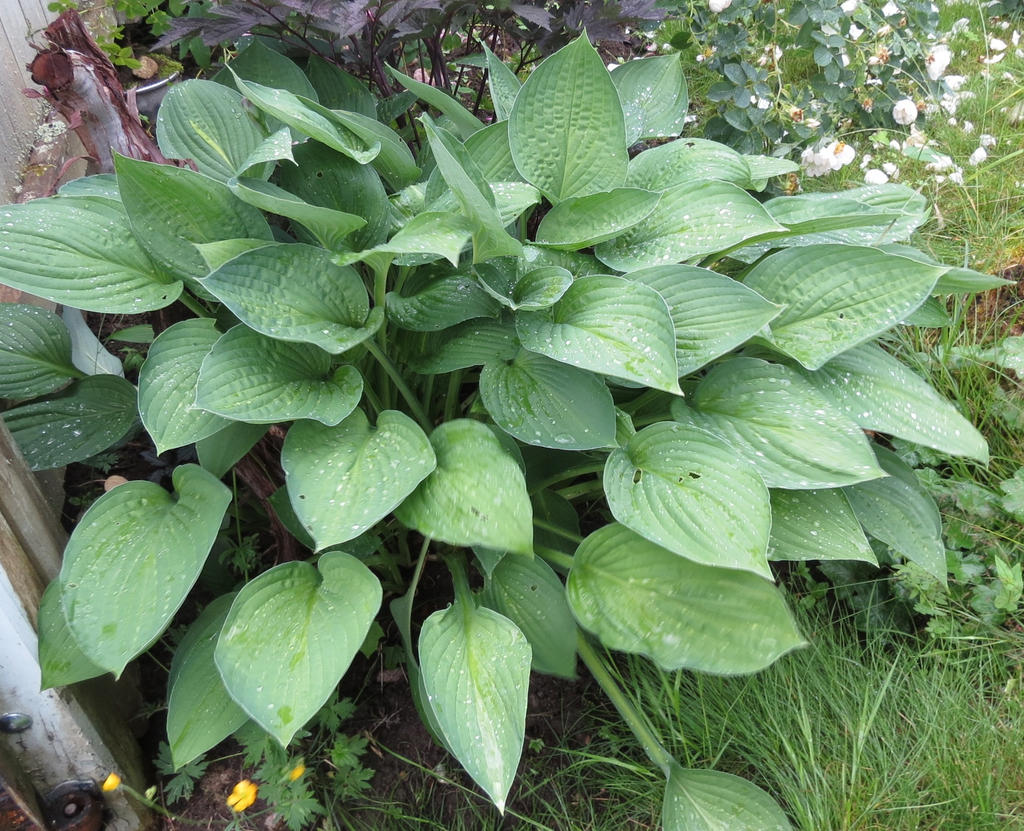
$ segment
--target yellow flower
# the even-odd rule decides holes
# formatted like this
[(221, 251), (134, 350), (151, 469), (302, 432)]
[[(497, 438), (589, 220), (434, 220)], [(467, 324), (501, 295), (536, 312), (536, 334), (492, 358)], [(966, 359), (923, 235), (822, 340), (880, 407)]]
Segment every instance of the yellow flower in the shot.
[(226, 800), (227, 805), (235, 812), (241, 812), (247, 809), (255, 802), (258, 792), (258, 786), (249, 780), (240, 780), (235, 786), (233, 790)]
[(121, 778), (118, 774), (111, 772), (101, 785), (102, 792), (111, 792), (119, 788), (122, 782)]
[(289, 772), (288, 777), (289, 781), (293, 782), (299, 779), (305, 772), (306, 768), (303, 762), (300, 762)]

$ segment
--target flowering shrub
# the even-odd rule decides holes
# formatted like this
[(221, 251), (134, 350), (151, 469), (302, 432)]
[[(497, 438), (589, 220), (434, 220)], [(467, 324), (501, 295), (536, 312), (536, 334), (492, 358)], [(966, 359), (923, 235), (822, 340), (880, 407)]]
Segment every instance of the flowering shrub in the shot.
[(939, 105), (949, 89), (942, 79), (952, 58), (949, 47), (939, 41), (937, 7), (923, 0), (839, 0), (783, 0), (777, 4), (755, 0), (692, 0), (678, 12), (689, 20), (698, 49), (697, 60), (722, 77), (707, 92), (716, 111), (705, 127), (705, 135), (748, 153), (774, 148), (789, 151), (810, 146), (813, 159), (803, 158), (812, 176), (834, 169), (834, 145), (821, 149), (836, 133), (853, 128), (912, 124), (922, 110)]

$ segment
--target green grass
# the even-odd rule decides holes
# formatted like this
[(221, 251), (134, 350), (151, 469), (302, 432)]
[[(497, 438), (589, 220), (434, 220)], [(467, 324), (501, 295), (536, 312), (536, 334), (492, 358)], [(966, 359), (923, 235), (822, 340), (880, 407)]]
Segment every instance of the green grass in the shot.
[[(878, 633), (862, 644), (850, 627), (808, 619), (803, 622), (813, 646), (788, 656), (761, 674), (730, 679), (683, 672), (663, 674), (642, 658), (623, 661), (624, 675), (637, 701), (681, 763), (694, 767), (710, 766), (747, 777), (777, 797), (799, 831), (1004, 831), (1024, 827), (1024, 768), (1020, 762), (1019, 737), (1024, 724), (1024, 702), (1019, 685), (1019, 670), (991, 643), (969, 643), (932, 652)], [(604, 730), (626, 732), (614, 719), (608, 719)]]

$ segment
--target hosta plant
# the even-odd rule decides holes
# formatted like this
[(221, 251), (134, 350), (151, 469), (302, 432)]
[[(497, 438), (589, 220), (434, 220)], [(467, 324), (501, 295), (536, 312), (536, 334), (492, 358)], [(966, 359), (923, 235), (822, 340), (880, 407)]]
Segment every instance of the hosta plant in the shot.
[[(490, 55), (490, 89), (499, 119), (488, 126), (439, 91), (400, 78), (435, 110), (418, 118), (420, 156), (391, 127), (363, 113), (326, 106), (352, 79), (318, 69), (276, 89), (237, 72), (232, 86), (189, 80), (169, 93), (156, 128), (162, 152), (195, 168), (117, 159), (116, 175), (79, 179), (55, 197), (5, 208), (0, 229), (0, 280), (68, 306), (114, 315), (176, 305), (178, 321), (157, 335), (138, 377), (137, 415), (159, 451), (195, 445), (198, 461), (175, 469), (172, 493), (148, 481), (123, 484), (93, 503), (72, 534), (59, 578), (46, 592), (40, 616), (43, 678), (51, 686), (122, 669), (160, 637), (191, 590), (221, 532), (234, 493), (221, 481), (255, 444), (267, 476), (283, 487), (267, 501), (305, 547), (206, 606), (179, 644), (170, 669), (167, 727), (175, 764), (186, 763), (250, 721), (286, 746), (332, 693), (380, 612), (390, 613), (403, 640), (413, 695), (426, 725), (501, 810), (521, 756), (530, 670), (572, 677), (579, 658), (609, 695), (665, 777), (664, 822), (666, 829), (776, 829), (789, 824), (770, 797), (745, 780), (712, 771), (685, 769), (670, 756), (608, 671), (606, 649), (645, 654), (661, 666), (727, 674), (755, 672), (804, 642), (772, 577), (775, 560), (875, 559), (868, 535), (943, 580), (945, 565), (935, 506), (885, 443), (888, 435), (984, 461), (986, 443), (955, 409), (878, 345), (878, 338), (901, 321), (942, 324), (941, 295), (987, 287), (990, 277), (942, 265), (900, 243), (927, 217), (922, 197), (898, 185), (760, 201), (750, 194), (792, 165), (679, 135), (687, 96), (679, 64), (672, 56), (632, 61), (610, 72), (585, 37), (546, 59), (523, 84)], [(18, 409), (45, 406), (72, 372), (56, 321), (17, 306), (0, 331), (8, 397), (38, 398), (8, 414), (28, 457), (54, 462), (84, 427), (62, 411), (48, 422), (19, 420)], [(427, 559), (450, 569), (454, 601), (419, 621), (412, 604)], [(83, 377), (56, 396), (75, 402), (101, 379)], [(136, 396), (118, 406), (134, 417)]]

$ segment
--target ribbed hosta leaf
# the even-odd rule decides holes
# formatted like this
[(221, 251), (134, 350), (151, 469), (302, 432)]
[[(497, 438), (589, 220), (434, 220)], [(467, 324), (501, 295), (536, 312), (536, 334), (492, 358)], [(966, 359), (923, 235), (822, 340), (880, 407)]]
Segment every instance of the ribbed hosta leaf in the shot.
[(410, 364), (414, 371), (426, 374), (442, 374), (483, 364), (495, 360), (510, 360), (517, 354), (520, 345), (514, 328), (509, 324), (487, 319), (475, 319), (454, 327), (442, 333), (427, 345), (425, 349), (409, 357)]
[(668, 777), (663, 804), (662, 823), (664, 831), (791, 831), (792, 827), (781, 809), (768, 794), (749, 781), (737, 776), (713, 770), (685, 769), (673, 762)]
[(898, 360), (875, 344), (864, 344), (835, 357), (817, 371), (806, 375), (812, 384), (826, 394), (852, 419), (863, 428), (883, 432), (951, 454), (968, 456), (985, 463), (989, 462), (986, 440), (950, 403), (939, 395), (929, 384)]
[(676, 354), (680, 378), (687, 375), (743, 343), (756, 334), (781, 311), (781, 307), (773, 304), (735, 280), (707, 269), (681, 265), (671, 265), (641, 269), (624, 275), (628, 279), (657, 290), (668, 304), (675, 330)]
[(427, 270), (422, 270), (403, 287), (403, 293), (391, 292), (387, 295), (387, 307), (388, 317), (401, 327), (415, 331), (438, 331), (475, 318), (497, 318), (500, 308), (498, 302), (480, 287), (471, 276), (455, 273), (430, 274)]
[(607, 276), (593, 276), (577, 279), (555, 306), (539, 311), (519, 313), (516, 317), (516, 329), (523, 346), (559, 361), (585, 369), (636, 382), (672, 393), (679, 393), (675, 355), (675, 333), (668, 307), (658, 292), (617, 277)]
[(51, 392), (65, 385), (73, 378), (81, 377), (82, 373), (73, 365), (71, 340), (67, 329), (59, 317), (47, 309), (28, 304), (4, 303), (0, 306), (0, 398), (28, 399)]
[(622, 110), (614, 84), (600, 56), (583, 35), (542, 62), (531, 74), (517, 95), (509, 117), (509, 140), (513, 159), (522, 176), (556, 204), (565, 199), (613, 189), (624, 184), (628, 159)]
[(543, 266), (523, 271), (521, 261), (511, 258), (500, 258), (484, 263), (477, 264), (474, 269), (483, 289), (503, 305), (513, 309), (533, 310), (547, 308), (559, 300), (573, 283), (573, 275), (567, 270), (557, 266)]
[(246, 251), (225, 263), (203, 280), (203, 286), (224, 303), (248, 326), (274, 339), (313, 344), (332, 354), (342, 353), (372, 337), (383, 321), (383, 313), (377, 310), (371, 315), (366, 288), (358, 273), (352, 267), (335, 265), (329, 252), (314, 246), (278, 243)]
[(330, 356), (313, 345), (273, 340), (263, 336), (244, 326), (236, 326), (220, 338), (203, 361), (197, 388), (196, 406), (231, 419), (256, 423), (267, 423), (304, 418), (311, 418), (329, 425), (338, 423), (356, 407), (362, 394), (362, 378), (354, 367), (345, 365), (332, 372)]
[(672, 422), (663, 422), (648, 426), (631, 437), (628, 444), (610, 453), (604, 471), (604, 488), (612, 515), (623, 525), (679, 555), (699, 563), (748, 570), (769, 578), (771, 574), (766, 558), (771, 520), (768, 491), (754, 466), (725, 441), (706, 431)]
[(630, 160), (626, 185), (656, 191), (664, 191), (684, 184), (712, 179), (729, 182), (743, 188), (750, 184), (750, 171), (745, 158), (728, 146), (708, 140), (689, 137), (645, 150)]
[(610, 446), (615, 441), (615, 414), (611, 394), (599, 377), (536, 353), (520, 350), (512, 360), (487, 362), (480, 375), (479, 388), (482, 401), (497, 425), (511, 435), (528, 444), (568, 450), (584, 450)]
[(804, 643), (778, 590), (770, 582), (750, 572), (696, 564), (647, 540), (615, 522), (589, 535), (577, 549), (566, 587), (570, 606), (580, 624), (597, 635), (607, 648), (648, 655), (667, 671), (682, 668), (726, 674), (753, 672), (766, 667), (783, 654)]
[(809, 369), (816, 369), (835, 356), (880, 334), (904, 319), (927, 298), (946, 267), (929, 265), (872, 248), (843, 245), (815, 245), (782, 250), (763, 259), (748, 272), (744, 279), (745, 285), (786, 308), (770, 323), (769, 340), (781, 351), (793, 357)]
[(290, 428), (282, 449), (281, 462), (287, 476), (288, 494), (296, 515), (315, 540), (317, 550), (355, 538), (393, 511), (435, 467), (436, 459), (428, 438), (414, 421), (402, 413), (391, 410), (381, 412), (374, 428), (361, 409), (357, 408), (337, 426), (327, 427), (312, 421), (300, 421)]
[(596, 246), (595, 253), (602, 262), (617, 270), (628, 271), (648, 266), (682, 262), (721, 251), (745, 240), (764, 234), (784, 231), (752, 196), (737, 186), (723, 181), (695, 181), (674, 187), (664, 192), (656, 208), (645, 220), (614, 239)]
[(659, 203), (660, 194), (637, 188), (617, 188), (613, 190), (564, 200), (550, 210), (543, 218), (536, 232), (536, 243), (552, 247), (569, 250), (577, 250), (612, 239), (647, 218)]
[(532, 551), (532, 510), (521, 470), (488, 427), (478, 421), (458, 419), (441, 424), (429, 438), (438, 462), (436, 468), (395, 511), (399, 520), (425, 536), (462, 546), (480, 545), (530, 555)]
[(173, 325), (160, 334), (152, 344), (139, 374), (139, 410), (143, 425), (152, 437), (158, 452), (190, 444), (217, 433), (232, 422), (194, 406), (201, 363), (222, 334), (215, 329), (214, 321), (206, 317), (182, 321)]
[(684, 423), (693, 423), (720, 435), (740, 450), (755, 466), (769, 487), (811, 489), (840, 486), (883, 476), (862, 430), (830, 400), (804, 380), (795, 369), (752, 358), (733, 358), (714, 367), (697, 386), (688, 407), (681, 401), (673, 402), (673, 416)]
[(495, 110), (496, 120), (501, 121), (508, 118), (517, 95), (522, 85), (517, 77), (508, 66), (503, 63), (487, 46), (485, 42), (480, 42), (484, 52), (488, 74), (487, 80), (488, 87)]
[(509, 619), (488, 608), (468, 608), (460, 601), (446, 610), (435, 612), (423, 624), (419, 638), (419, 651), (423, 682), (430, 707), (450, 749), (477, 784), (486, 791), (501, 812), (516, 772), (525, 736), (525, 719), (531, 655), (531, 649), (525, 637)]
[(679, 55), (674, 54), (631, 60), (616, 67), (611, 76), (622, 104), (626, 131), (626, 145), (631, 145), (641, 138), (665, 138), (678, 136), (683, 128), (688, 106), (688, 92)]
[(362, 644), (380, 607), (382, 596), (380, 583), (370, 570), (356, 558), (339, 550), (324, 554), (315, 566), (302, 561), (280, 564), (247, 583), (235, 597), (215, 647), (215, 661), (231, 698), (283, 746), (287, 746), (296, 732), (319, 710), (335, 688)]
[(771, 494), (772, 522), (768, 553), (769, 560), (858, 560), (876, 564), (876, 558), (851, 507), (845, 494), (839, 489), (809, 490), (790, 490), (772, 489)]

